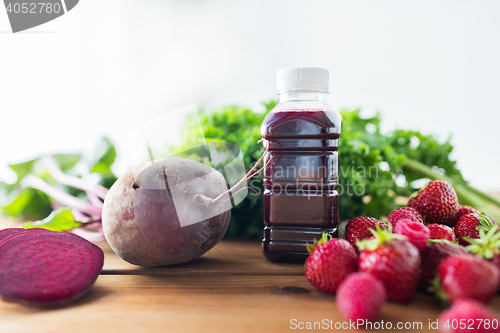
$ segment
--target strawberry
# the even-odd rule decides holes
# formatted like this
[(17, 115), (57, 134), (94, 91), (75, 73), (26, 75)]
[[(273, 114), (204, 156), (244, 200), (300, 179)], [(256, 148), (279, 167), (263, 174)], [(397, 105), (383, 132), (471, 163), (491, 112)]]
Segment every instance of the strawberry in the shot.
[(500, 272), (496, 266), (491, 263), (469, 254), (463, 254), (459, 255), (453, 255), (446, 258), (441, 262), (438, 268), (438, 277), (435, 281), (435, 290), (440, 298), (453, 304), (456, 301), (463, 298), (471, 298), (486, 303), (492, 299), (500, 287)]
[(307, 260), (305, 266), (305, 275), (308, 281), (314, 286), (323, 291), (334, 293), (347, 276), (357, 271), (357, 255), (355, 250), (346, 240), (337, 238), (324, 242), (320, 241)]
[(465, 248), (470, 252), (481, 258), (491, 262), (498, 268), (500, 269), (500, 232), (498, 231), (499, 227), (495, 225), (487, 232), (481, 229), (479, 231), (479, 239), (473, 239), (469, 238), (465, 239), (471, 244)]
[(419, 252), (416, 247), (406, 240), (406, 237), (383, 230), (379, 228), (373, 232), (375, 238), (357, 243), (361, 251), (358, 262), (360, 271), (372, 274), (384, 284), (387, 294), (388, 299), (395, 302), (406, 303), (411, 300), (415, 292), (418, 279), (420, 264), (420, 259)]
[(495, 224), (488, 217), (484, 215), (476, 214), (472, 213), (464, 216), (458, 221), (454, 229), (456, 237), (460, 244), (465, 246), (470, 244), (468, 241), (464, 239), (464, 237), (476, 239), (479, 238), (479, 230), (483, 230), (486, 232), (492, 228)]
[(422, 216), (422, 214), (412, 207), (402, 207), (391, 212), (388, 217), (389, 222), (391, 222), (393, 229), (394, 230), (398, 221), (402, 219), (408, 219), (414, 222), (425, 224), (425, 222)]
[(474, 213), (477, 214), (481, 214), (479, 211), (474, 208), (470, 206), (462, 205), (460, 205), (456, 216), (456, 221), (458, 222), (459, 219), (465, 215)]
[(469, 332), (485, 333), (490, 332), (498, 332), (498, 324), (500, 321), (500, 316), (481, 303), (470, 299), (462, 299), (454, 303), (452, 307), (441, 314), (438, 321), (439, 323), (439, 330), (442, 332), (464, 333)]
[(423, 249), (426, 245), (430, 237), (430, 232), (428, 228), (423, 224), (412, 221), (408, 219), (402, 219), (398, 221), (398, 222), (394, 231), (396, 233), (407, 237), (409, 242), (413, 244), (419, 251)]
[(456, 241), (455, 233), (454, 233), (453, 229), (448, 226), (441, 224), (429, 224), (427, 226), (430, 231), (430, 239), (441, 239), (451, 241)]
[(380, 312), (386, 300), (386, 292), (383, 284), (373, 276), (367, 273), (355, 273), (348, 276), (338, 289), (336, 300), (340, 312), (348, 319), (355, 321), (359, 320), (372, 321)]
[(348, 242), (358, 251), (358, 248), (356, 244), (358, 240), (359, 241), (370, 238), (372, 234), (370, 230), (375, 230), (378, 226), (381, 228), (386, 228), (387, 224), (377, 219), (370, 217), (361, 216), (351, 219), (346, 225), (345, 237)]
[(421, 271), (418, 285), (420, 290), (427, 292), (436, 276), (437, 270), (441, 261), (449, 256), (457, 254), (467, 254), (467, 250), (463, 247), (445, 240), (438, 241), (430, 241), (425, 248), (420, 251), (421, 261)]
[(433, 180), (417, 192), (412, 195), (408, 203), (408, 206), (417, 209), (422, 215), (427, 223), (439, 223), (453, 226), (454, 220), (459, 208), (457, 195), (454, 189), (448, 182), (440, 180)]

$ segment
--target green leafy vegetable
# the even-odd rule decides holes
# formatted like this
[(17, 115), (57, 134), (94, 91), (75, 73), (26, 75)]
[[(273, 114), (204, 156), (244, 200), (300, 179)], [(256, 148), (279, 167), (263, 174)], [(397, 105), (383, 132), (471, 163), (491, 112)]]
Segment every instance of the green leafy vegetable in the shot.
[(73, 214), (71, 209), (59, 209), (51, 212), (45, 219), (35, 222), (28, 222), (22, 226), (27, 229), (32, 228), (42, 228), (47, 229), (53, 231), (68, 231), (80, 227), (82, 223), (75, 221)]
[(37, 220), (46, 217), (52, 210), (48, 196), (44, 193), (38, 190), (31, 188), (25, 188), (18, 194), (16, 194), (14, 200), (2, 208), (4, 212), (13, 217), (20, 217), (24, 219), (32, 219)]
[[(8, 165), (17, 174), (17, 181), (13, 184), (8, 184), (0, 181), (0, 186), (3, 196), (0, 202), (3, 206), (3, 212), (14, 217), (20, 217), (24, 219), (40, 219), (46, 217), (52, 210), (49, 198), (46, 194), (38, 190), (31, 188), (23, 188), (20, 184), (24, 178), (30, 175), (35, 175), (40, 178), (51, 182), (50, 176), (39, 157), (31, 160), (20, 163)], [(61, 170), (66, 171), (70, 169), (81, 159), (81, 155), (77, 154), (57, 154), (52, 156), (59, 166)]]
[[(9, 165), (10, 168), (15, 172), (17, 176), (17, 180), (16, 184), (20, 182), (23, 178), (30, 174), (35, 174), (39, 176), (45, 177), (44, 174), (45, 169), (40, 164), (41, 158), (36, 158), (25, 162)], [(77, 154), (57, 154), (52, 156), (57, 162), (62, 171), (66, 171), (74, 166), (81, 159), (81, 155)]]
[(107, 138), (103, 138), (99, 144), (92, 162), (90, 164), (91, 172), (98, 173), (102, 176), (101, 184), (108, 188), (116, 181), (116, 177), (111, 170), (111, 166), (112, 166), (115, 160), (116, 156), (116, 149)]
[(8, 166), (16, 173), (18, 182), (22, 179), (27, 175), (31, 173), (32, 170), (35, 163), (38, 159), (35, 159), (21, 163), (10, 165)]
[(65, 171), (70, 169), (74, 166), (82, 159), (82, 155), (78, 154), (55, 154), (57, 155), (53, 155), (53, 157), (56, 161), (62, 170)]
[[(107, 138), (102, 138), (94, 156), (89, 158), (79, 154), (59, 154), (40, 157), (21, 163), (10, 165), (17, 176), (17, 180), (13, 185), (0, 182), (1, 206), (4, 214), (24, 220), (39, 221), (28, 223), (29, 227), (42, 226), (51, 230), (69, 230), (80, 227), (86, 223), (99, 230), (102, 208), (102, 202), (110, 186), (115, 182), (116, 177), (110, 169), (116, 158), (116, 150)], [(99, 174), (101, 183), (96, 184), (93, 177), (89, 177), (90, 173)], [(58, 207), (64, 207), (60, 211)]]

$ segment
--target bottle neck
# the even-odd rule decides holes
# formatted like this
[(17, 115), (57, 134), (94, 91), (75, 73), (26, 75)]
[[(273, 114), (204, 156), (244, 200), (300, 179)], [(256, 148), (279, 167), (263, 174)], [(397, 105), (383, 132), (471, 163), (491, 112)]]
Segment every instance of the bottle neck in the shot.
[(295, 102), (303, 101), (307, 101), (326, 102), (328, 92), (310, 91), (285, 91), (280, 94), (280, 103), (284, 102), (297, 101)]

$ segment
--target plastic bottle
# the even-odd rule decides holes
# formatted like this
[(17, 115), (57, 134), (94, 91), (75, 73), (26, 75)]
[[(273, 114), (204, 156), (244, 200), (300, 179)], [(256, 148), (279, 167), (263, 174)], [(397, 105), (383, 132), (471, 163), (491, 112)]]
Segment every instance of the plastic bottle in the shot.
[(277, 85), (280, 98), (279, 104), (266, 116), (261, 128), (261, 134), (265, 144), (269, 149), (265, 157), (264, 163), (268, 163), (264, 171), (264, 223), (263, 252), (266, 258), (272, 261), (304, 262), (308, 255), (305, 243), (312, 243), (314, 239), (320, 239), (323, 231), (337, 237), (338, 211), (338, 194), (336, 190), (338, 185), (338, 140), (341, 130), (341, 116), (327, 103), (326, 98), (329, 91), (329, 71), (322, 68), (291, 68), (277, 71)]

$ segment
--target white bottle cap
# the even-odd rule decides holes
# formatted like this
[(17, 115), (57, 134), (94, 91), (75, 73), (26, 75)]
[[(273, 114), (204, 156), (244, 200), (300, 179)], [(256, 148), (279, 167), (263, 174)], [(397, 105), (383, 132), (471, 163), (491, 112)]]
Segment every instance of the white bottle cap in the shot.
[(281, 93), (286, 90), (309, 90), (325, 92), (329, 92), (329, 74), (328, 70), (324, 68), (308, 67), (302, 67), (300, 68), (292, 68), (282, 69), (277, 72), (277, 85), (278, 93)]

